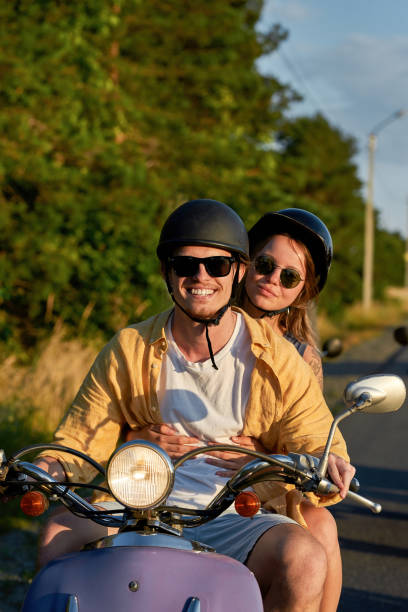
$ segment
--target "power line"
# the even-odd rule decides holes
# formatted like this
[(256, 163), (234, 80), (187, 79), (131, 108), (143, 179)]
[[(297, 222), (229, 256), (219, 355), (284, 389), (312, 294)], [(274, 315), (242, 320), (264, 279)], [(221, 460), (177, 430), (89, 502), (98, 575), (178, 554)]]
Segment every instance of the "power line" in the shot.
[(277, 51), (282, 60), (296, 81), (300, 83), (301, 88), (306, 91), (306, 95), (303, 91), (302, 94), (305, 98), (309, 98), (316, 107), (316, 110), (322, 112), (322, 114), (325, 114), (332, 123), (336, 123), (331, 116), (324, 107), (313, 91), (310, 86), (301, 72), (281, 49), (278, 49)]

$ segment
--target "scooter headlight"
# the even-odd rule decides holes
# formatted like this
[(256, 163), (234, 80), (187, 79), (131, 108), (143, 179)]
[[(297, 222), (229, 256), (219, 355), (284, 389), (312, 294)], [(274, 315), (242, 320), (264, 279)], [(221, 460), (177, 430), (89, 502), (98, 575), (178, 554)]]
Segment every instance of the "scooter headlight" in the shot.
[(152, 508), (159, 505), (168, 496), (172, 489), (174, 480), (174, 470), (172, 462), (166, 453), (158, 445), (141, 440), (135, 440), (124, 444), (111, 456), (107, 468), (107, 478), (110, 489), (114, 497), (121, 503), (127, 507), (145, 509)]

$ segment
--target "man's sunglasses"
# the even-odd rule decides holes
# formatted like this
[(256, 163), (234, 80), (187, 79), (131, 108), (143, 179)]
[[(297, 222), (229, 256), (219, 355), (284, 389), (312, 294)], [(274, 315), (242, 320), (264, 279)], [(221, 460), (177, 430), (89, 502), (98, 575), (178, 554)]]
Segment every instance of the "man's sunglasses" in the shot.
[(178, 277), (191, 277), (196, 275), (199, 271), (199, 267), (201, 263), (204, 264), (207, 273), (212, 277), (222, 277), (227, 276), (230, 272), (232, 264), (235, 262), (235, 258), (226, 256), (215, 256), (203, 258), (198, 258), (190, 256), (180, 256), (169, 257), (168, 261)]
[(280, 281), (283, 287), (289, 289), (294, 288), (303, 280), (297, 270), (293, 268), (282, 268), (281, 266), (277, 265), (273, 257), (266, 255), (260, 255), (254, 259), (254, 265), (256, 272), (262, 275), (270, 275), (277, 269), (281, 269), (280, 276)]

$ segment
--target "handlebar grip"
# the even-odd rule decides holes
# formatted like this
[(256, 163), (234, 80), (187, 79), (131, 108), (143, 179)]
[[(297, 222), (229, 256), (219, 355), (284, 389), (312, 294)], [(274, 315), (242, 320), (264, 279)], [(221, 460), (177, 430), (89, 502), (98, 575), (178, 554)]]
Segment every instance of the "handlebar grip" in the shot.
[(351, 480), (350, 484), (349, 489), (351, 492), (358, 493), (358, 492), (360, 488), (360, 484), (357, 478), (355, 477)]
[(364, 497), (349, 490), (347, 494), (347, 499), (354, 501), (360, 504), (361, 505), (368, 507), (372, 512), (376, 514), (381, 513), (382, 509), (381, 505), (370, 500)]

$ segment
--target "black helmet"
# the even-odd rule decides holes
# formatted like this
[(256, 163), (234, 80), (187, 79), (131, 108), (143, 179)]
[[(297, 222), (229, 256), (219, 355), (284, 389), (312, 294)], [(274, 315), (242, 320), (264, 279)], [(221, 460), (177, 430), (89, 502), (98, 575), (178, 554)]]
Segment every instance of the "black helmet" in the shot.
[(185, 203), (180, 206), (169, 216), (162, 229), (157, 250), (157, 254), (160, 260), (165, 260), (176, 247), (186, 245), (199, 245), (215, 247), (229, 251), (238, 256), (241, 261), (249, 261), (248, 236), (243, 222), (237, 213), (224, 203), (210, 199), (197, 199)]
[(301, 241), (308, 248), (314, 263), (319, 291), (323, 289), (326, 282), (333, 255), (333, 244), (329, 230), (319, 217), (308, 211), (296, 208), (289, 208), (274, 212), (266, 213), (248, 232), (251, 256), (254, 252), (258, 244), (270, 236), (277, 234), (288, 234), (296, 240)]

